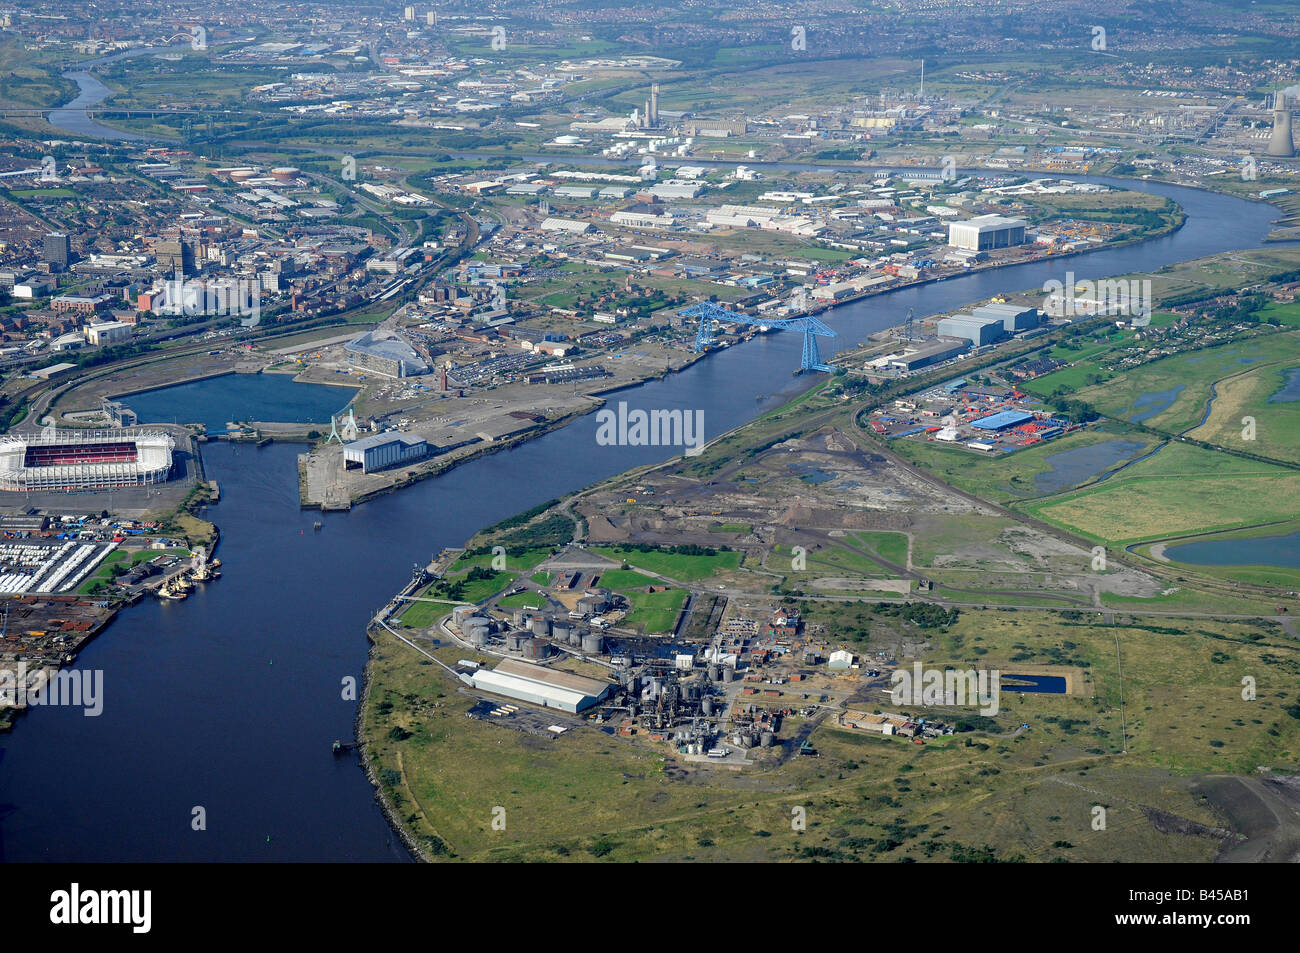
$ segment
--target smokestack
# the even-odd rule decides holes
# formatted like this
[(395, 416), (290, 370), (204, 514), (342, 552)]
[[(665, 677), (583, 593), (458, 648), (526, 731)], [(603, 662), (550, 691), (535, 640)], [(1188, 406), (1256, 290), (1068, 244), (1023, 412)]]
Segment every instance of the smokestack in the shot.
[(658, 127), (659, 123), (658, 103), (660, 87), (658, 83), (653, 83), (651, 87), (650, 110), (650, 122), (653, 127)]
[(651, 105), (650, 100), (647, 99), (644, 104), (643, 122), (642, 124), (644, 128), (653, 125), (651, 118)]
[(1277, 157), (1293, 157), (1295, 153), (1291, 124), (1292, 115), (1290, 106), (1287, 102), (1284, 90), (1274, 94), (1273, 131), (1266, 151), (1267, 155)]

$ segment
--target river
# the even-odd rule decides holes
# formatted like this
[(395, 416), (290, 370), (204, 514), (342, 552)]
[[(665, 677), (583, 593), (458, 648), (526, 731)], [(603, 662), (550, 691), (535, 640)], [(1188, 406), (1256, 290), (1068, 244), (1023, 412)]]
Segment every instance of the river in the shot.
[[(130, 607), (80, 655), (76, 665), (105, 671), (103, 715), (88, 719), (75, 709), (43, 709), (20, 719), (11, 735), (0, 737), (0, 860), (160, 861), (165, 860), (404, 860), (408, 857), (385, 823), (354, 757), (333, 758), (330, 743), (350, 739), (356, 703), (342, 699), (342, 679), (363, 675), (366, 621), (421, 563), (489, 523), (637, 465), (663, 459), (664, 449), (598, 446), (594, 415), (509, 451), (492, 454), (346, 513), (319, 514), (298, 509), (295, 446), (208, 444), (203, 451), (207, 474), (221, 483), (223, 500), (208, 514), (221, 528), (225, 576), (185, 602)], [(842, 337), (821, 340), (824, 355), (900, 322), (910, 306), (923, 316), (1006, 290), (1036, 287), (1072, 268), (1082, 277), (1155, 270), (1164, 264), (1259, 244), (1277, 213), (1267, 206), (1173, 185), (1114, 182), (1176, 198), (1189, 214), (1182, 230), (1143, 244), (1073, 259), (980, 272), (873, 298), (822, 315)], [(650, 382), (612, 396), (634, 407), (703, 409), (706, 434), (712, 437), (777, 405), (816, 379), (793, 377), (802, 344), (797, 334), (776, 333), (718, 352), (666, 380)], [(206, 830), (192, 830), (193, 808), (206, 810)]]

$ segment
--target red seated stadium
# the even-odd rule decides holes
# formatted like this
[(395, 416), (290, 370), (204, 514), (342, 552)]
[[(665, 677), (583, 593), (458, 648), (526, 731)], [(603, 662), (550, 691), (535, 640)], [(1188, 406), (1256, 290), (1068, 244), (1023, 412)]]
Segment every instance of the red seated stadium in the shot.
[(41, 467), (86, 464), (135, 463), (138, 458), (135, 442), (122, 443), (80, 444), (60, 444), (28, 446), (24, 456), (24, 467)]

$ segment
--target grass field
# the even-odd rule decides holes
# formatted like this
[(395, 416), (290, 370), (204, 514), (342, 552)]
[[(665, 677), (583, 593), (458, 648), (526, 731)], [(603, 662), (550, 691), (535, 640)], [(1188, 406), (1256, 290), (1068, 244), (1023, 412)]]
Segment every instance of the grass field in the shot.
[[(1101, 413), (1127, 420), (1144, 411), (1135, 403), (1146, 395), (1170, 394), (1173, 398), (1167, 407), (1141, 421), (1146, 426), (1169, 433), (1180, 433), (1199, 424), (1215, 381), (1249, 370), (1251, 363), (1300, 362), (1300, 332), (1284, 332), (1242, 342), (1189, 352), (1158, 360), (1117, 376), (1100, 385), (1079, 389), (1075, 397), (1094, 405)], [(1149, 403), (1144, 408), (1149, 410), (1156, 406)]]
[(633, 570), (612, 569), (601, 573), (599, 584), (613, 591), (619, 591), (638, 588), (643, 588), (657, 584), (658, 580)]
[[(1205, 423), (1189, 431), (1188, 436), (1208, 443), (1242, 450), (1275, 459), (1300, 463), (1300, 401), (1270, 401), (1300, 365), (1300, 353), (1290, 362), (1275, 364), (1250, 371), (1219, 382), (1209, 416)], [(1243, 421), (1247, 416), (1254, 419), (1254, 427), (1248, 430)]]
[(529, 591), (501, 597), (496, 604), (504, 608), (541, 608), (547, 601), (544, 596), (536, 592)]
[(685, 555), (662, 551), (641, 552), (636, 550), (619, 547), (591, 547), (591, 551), (611, 559), (625, 562), (632, 566), (682, 582), (695, 582), (708, 577), (720, 571), (737, 569), (740, 561), (740, 552), (719, 552), (715, 555)]
[(1233, 528), (1293, 518), (1300, 507), (1300, 472), (1174, 442), (1157, 454), (1129, 468), (1123, 474), (1098, 486), (1023, 507), (1031, 514), (1092, 539), (1112, 543), (1129, 543), (1194, 532)]
[(688, 594), (685, 590), (675, 589), (668, 589), (663, 591), (651, 593), (641, 592), (627, 594), (633, 607), (624, 620), (624, 624), (636, 628), (648, 634), (671, 632), (682, 607), (685, 603)]
[[(505, 559), (506, 569), (516, 572), (526, 572), (534, 568), (551, 554), (550, 547), (532, 547), (517, 556), (506, 554)], [(490, 553), (481, 553), (473, 556), (461, 555), (449, 568), (449, 574), (460, 574), (474, 567), (491, 568), (495, 557)]]
[(888, 532), (860, 532), (851, 535), (853, 539), (882, 558), (896, 564), (906, 566), (909, 546), (909, 539), (904, 533)]
[[(1164, 621), (1161, 625), (1098, 626), (1061, 615), (969, 610), (946, 631), (933, 631), (922, 661), (929, 665), (975, 665), (1013, 672), (1020, 665), (1067, 665), (1082, 668), (1090, 694), (1063, 696), (1003, 693), (999, 712), (984, 729), (919, 746), (821, 723), (809, 736), (821, 757), (762, 762), (737, 773), (684, 764), (668, 748), (580, 727), (551, 740), (464, 717), (468, 703), (452, 680), (408, 647), (381, 633), (371, 653), (371, 683), (361, 727), (378, 777), (403, 823), (434, 858), (501, 861), (774, 860), (1069, 860), (1085, 862), (1213, 859), (1218, 841), (1157, 828), (1143, 808), (1154, 808), (1211, 827), (1224, 821), (1191, 787), (1200, 773), (1253, 772), (1260, 766), (1284, 768), (1300, 759), (1300, 709), (1293, 704), (1300, 649), (1276, 625)], [(1092, 805), (1107, 804), (1108, 835), (1091, 830)], [(793, 805), (805, 808), (807, 830), (795, 831), (790, 822)], [(1255, 701), (1241, 698), (1245, 674), (1258, 683)], [(792, 717), (781, 734), (788, 739), (808, 724)], [(464, 650), (446, 646), (439, 656), (453, 663)], [(1009, 730), (1023, 722), (1030, 729), (1014, 738)], [(963, 717), (933, 709), (936, 718)]]

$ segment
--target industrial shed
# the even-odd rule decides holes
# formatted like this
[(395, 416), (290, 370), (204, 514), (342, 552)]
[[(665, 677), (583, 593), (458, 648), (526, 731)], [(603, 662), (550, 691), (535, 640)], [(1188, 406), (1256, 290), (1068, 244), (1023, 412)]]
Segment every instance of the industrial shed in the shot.
[(345, 466), (349, 469), (361, 468), (364, 473), (371, 473), (394, 466), (423, 459), (429, 452), (429, 446), (423, 438), (413, 437), (398, 433), (389, 432), (370, 435), (344, 445)]
[(607, 695), (611, 685), (605, 682), (512, 659), (503, 660), (494, 670), (480, 669), (467, 678), (475, 688), (522, 701), (575, 714), (596, 704)]
[(1003, 411), (976, 420), (971, 423), (972, 428), (991, 431), (1002, 431), (1025, 423), (1032, 422), (1035, 418), (1033, 414), (1019, 411)]

